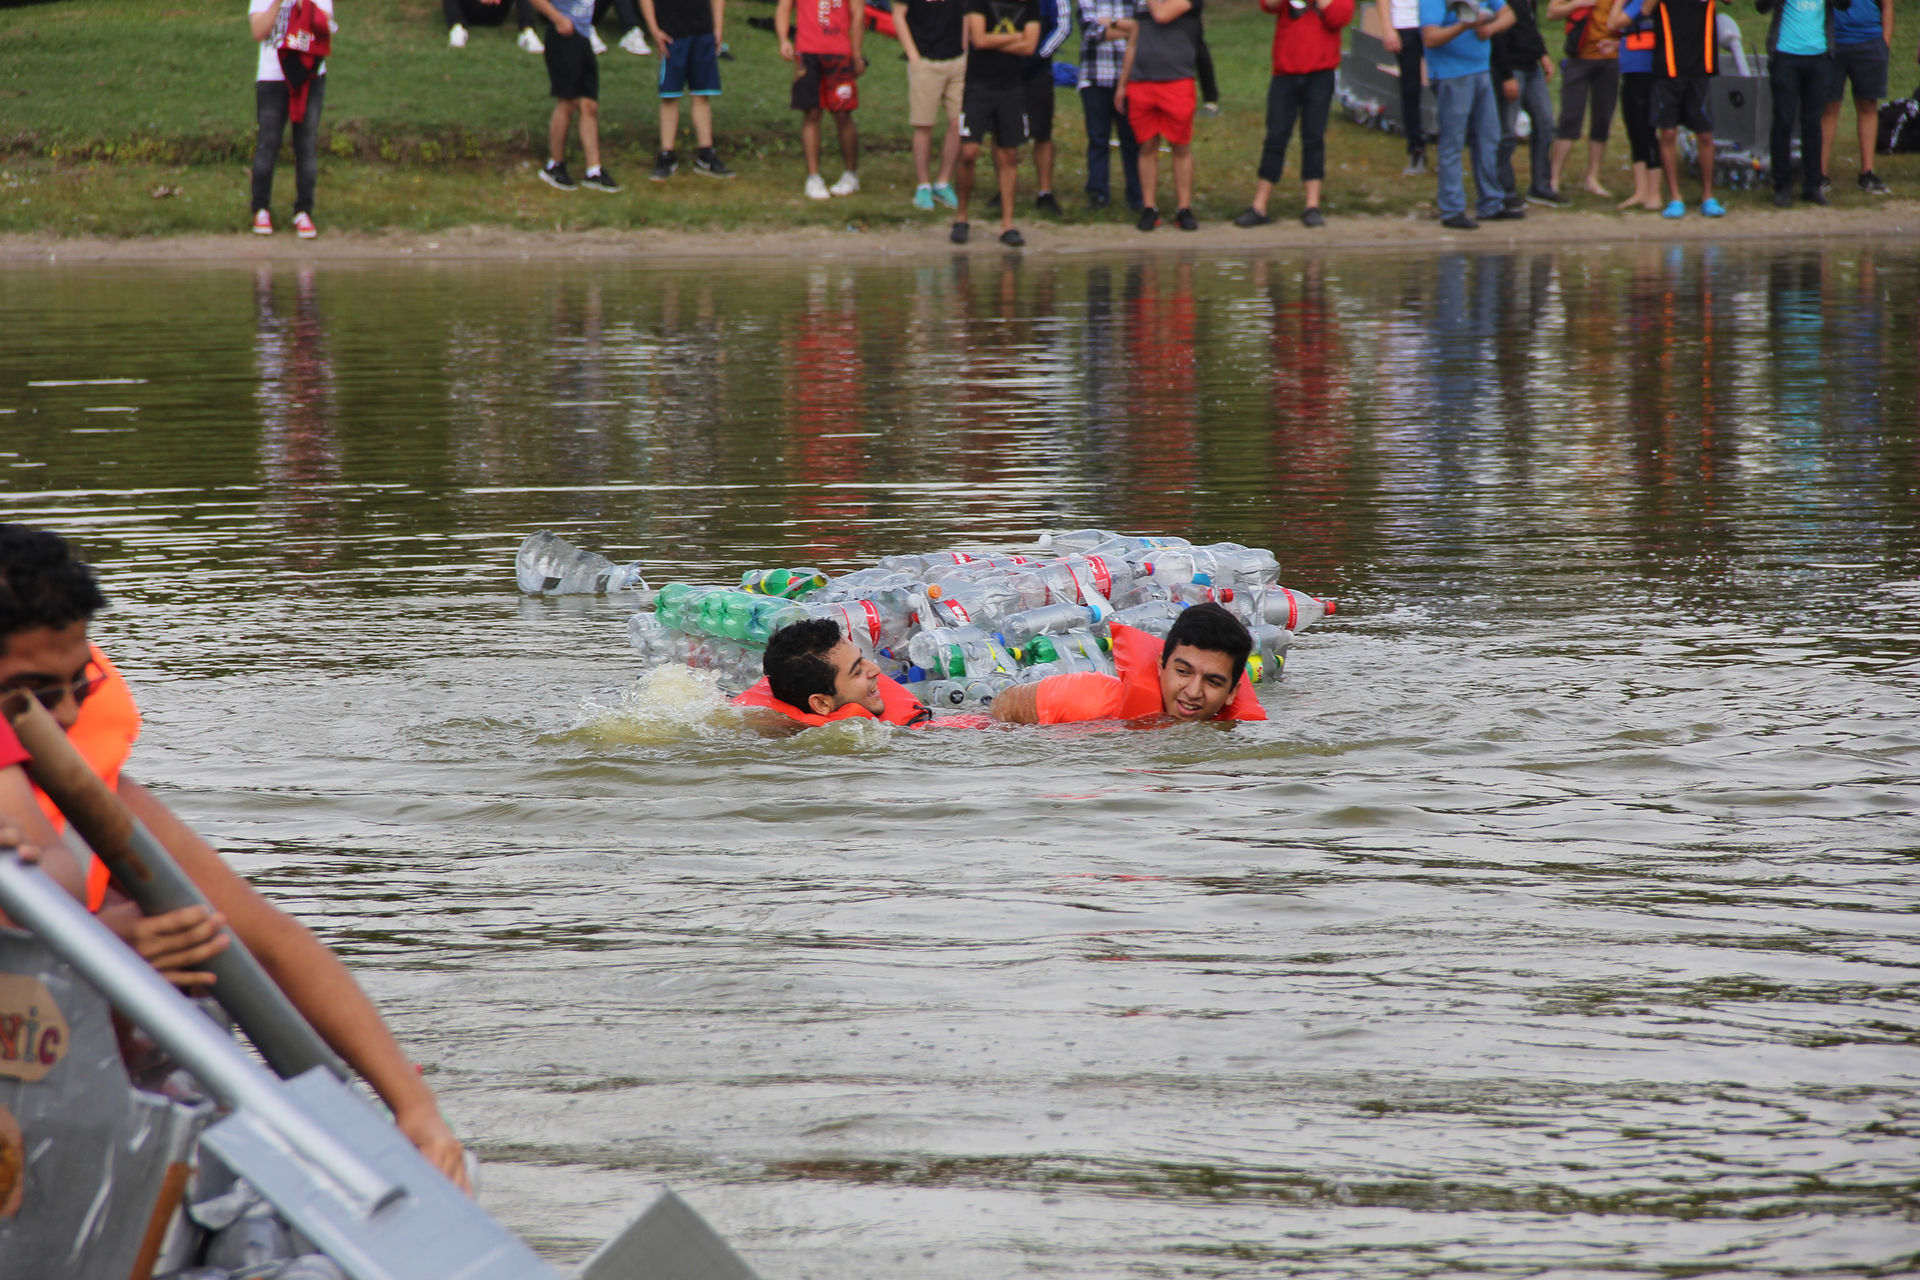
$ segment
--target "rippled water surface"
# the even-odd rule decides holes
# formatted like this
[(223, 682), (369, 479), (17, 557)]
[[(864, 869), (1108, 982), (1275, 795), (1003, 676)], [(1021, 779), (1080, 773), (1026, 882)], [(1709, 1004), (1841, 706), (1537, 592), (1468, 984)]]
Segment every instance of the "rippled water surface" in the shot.
[[(486, 1203), (558, 1261), (578, 1259), (663, 1180), (682, 1190), (772, 1280), (978, 1277), (1887, 1274), (1920, 1267), (1920, 534), (1920, 253), (1858, 247), (1301, 258), (639, 268), (573, 265), (0, 270), (0, 515), (73, 533), (115, 597), (95, 629), (137, 685), (149, 722), (134, 767), (352, 961), (487, 1162)], [(618, 600), (526, 600), (513, 591), (512, 548), (543, 525), (646, 565), (655, 582), (960, 544), (995, 548), (1087, 523), (1273, 546), (1289, 584), (1340, 598), (1341, 615), (1300, 638), (1263, 724), (1143, 732), (826, 730), (772, 742), (745, 733), (701, 676), (670, 670), (638, 683)]]

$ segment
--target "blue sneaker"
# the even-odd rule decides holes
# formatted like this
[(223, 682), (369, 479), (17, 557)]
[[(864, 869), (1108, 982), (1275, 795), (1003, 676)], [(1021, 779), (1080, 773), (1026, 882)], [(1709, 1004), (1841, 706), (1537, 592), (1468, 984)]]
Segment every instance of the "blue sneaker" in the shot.
[(1672, 200), (1662, 211), (1662, 217), (1669, 219), (1679, 219), (1685, 216), (1686, 210), (1684, 202), (1680, 200)]
[(934, 207), (933, 189), (930, 184), (922, 184), (917, 186), (912, 198), (913, 205), (917, 210), (926, 211), (931, 211)]
[(1724, 216), (1728, 210), (1715, 198), (1709, 197), (1704, 199), (1700, 209), (1702, 216), (1710, 218), (1716, 218)]
[(943, 182), (934, 184), (931, 194), (933, 199), (941, 205), (950, 209), (956, 209), (958, 204), (957, 195), (950, 183)]

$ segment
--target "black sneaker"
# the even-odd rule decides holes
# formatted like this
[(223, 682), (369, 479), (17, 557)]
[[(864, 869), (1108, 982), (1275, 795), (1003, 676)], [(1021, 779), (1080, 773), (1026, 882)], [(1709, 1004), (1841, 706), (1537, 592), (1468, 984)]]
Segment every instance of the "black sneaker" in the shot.
[(1875, 195), (1886, 195), (1891, 194), (1890, 189), (1874, 171), (1869, 170), (1860, 174), (1858, 178), (1858, 188), (1865, 193)]
[(1446, 228), (1457, 230), (1470, 231), (1479, 229), (1479, 223), (1466, 213), (1461, 213), (1443, 219), (1441, 225)]
[(1807, 203), (1820, 206), (1827, 206), (1831, 204), (1830, 199), (1825, 190), (1817, 188), (1803, 193), (1802, 199)]
[(1773, 203), (1775, 207), (1783, 209), (1792, 207), (1794, 201), (1790, 189), (1782, 187), (1774, 189), (1773, 196)]
[(735, 56), (727, 43), (722, 43), (718, 45), (717, 56), (720, 60), (735, 61)]
[(1306, 208), (1301, 217), (1303, 225), (1309, 228), (1318, 228), (1325, 225), (1325, 217), (1317, 206)]
[(1098, 210), (1106, 208), (1110, 203), (1110, 196), (1105, 192), (1087, 192), (1087, 201), (1090, 209)]
[(616, 193), (623, 190), (604, 168), (596, 166), (595, 168), (589, 169), (580, 181), (580, 185), (605, 193)]
[(724, 163), (712, 147), (698, 150), (692, 164), (697, 172), (713, 177), (725, 179), (735, 177), (737, 172)]
[(649, 179), (653, 181), (664, 181), (671, 177), (677, 170), (677, 158), (675, 152), (668, 150), (658, 152), (656, 163), (649, 173)]
[(550, 161), (541, 170), (539, 174), (540, 179), (558, 190), (567, 191), (576, 190), (577, 184), (568, 172), (564, 163), (557, 161)]
[(1550, 207), (1563, 208), (1571, 205), (1571, 200), (1553, 189), (1536, 187), (1529, 190), (1526, 197), (1528, 202)]
[(1155, 206), (1144, 206), (1141, 211), (1136, 225), (1138, 230), (1142, 232), (1150, 232), (1156, 229), (1161, 223)]
[(1819, 191), (1823, 194), (1830, 194), (1833, 188), (1833, 184), (1830, 177), (1823, 175), (1819, 184)]
[(1176, 211), (1175, 224), (1180, 230), (1190, 232), (1199, 230), (1199, 225), (1190, 208), (1182, 208)]
[(1062, 213), (1061, 207), (1053, 193), (1049, 191), (1037, 193), (1034, 204), (1037, 210), (1054, 215), (1058, 215)]
[(969, 223), (962, 221), (952, 223), (950, 234), (950, 242), (957, 245), (968, 244), (970, 229)]
[(1485, 220), (1494, 221), (1511, 221), (1524, 220), (1526, 216), (1524, 208), (1517, 208), (1510, 206), (1505, 206), (1491, 215)]
[(1242, 228), (1253, 228), (1268, 225), (1273, 221), (1273, 217), (1250, 207), (1234, 218), (1233, 225)]
[(1026, 242), (1018, 229), (1010, 228), (1002, 233), (999, 238), (1000, 242), (1005, 246), (1015, 248), (1024, 247)]

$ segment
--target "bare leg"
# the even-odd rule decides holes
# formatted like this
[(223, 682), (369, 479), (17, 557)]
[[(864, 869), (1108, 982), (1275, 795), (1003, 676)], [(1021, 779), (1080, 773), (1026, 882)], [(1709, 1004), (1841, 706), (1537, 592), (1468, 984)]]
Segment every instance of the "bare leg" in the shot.
[(592, 171), (600, 167), (600, 153), (597, 126), (597, 104), (595, 100), (582, 98), (580, 102), (579, 132), (588, 170)]
[[(1266, 215), (1274, 184), (1264, 179), (1257, 180), (1255, 193), (1250, 203), (1250, 207), (1259, 214)], [(1310, 189), (1318, 184), (1309, 184)]]
[(857, 128), (851, 111), (834, 113), (837, 129), (843, 167), (846, 173), (857, 173), (858, 163), (858, 135)]
[(1658, 196), (1649, 196), (1648, 191), (1650, 173), (1648, 168), (1643, 162), (1635, 161), (1632, 166), (1634, 189), (1631, 195), (1618, 203), (1616, 207), (1621, 210), (1637, 208), (1653, 208), (1658, 206), (1650, 202)]
[(1837, 100), (1827, 104), (1824, 109), (1821, 120), (1822, 172), (1830, 175), (1832, 171), (1833, 145), (1837, 129), (1837, 124), (1843, 104)]
[(801, 136), (804, 160), (809, 176), (818, 176), (821, 145), (821, 111), (817, 107), (806, 112), (803, 117)]
[(1588, 163), (1584, 186), (1588, 192), (1602, 198), (1610, 198), (1610, 192), (1602, 183), (1601, 176), (1606, 143), (1589, 141)]
[(917, 183), (922, 186), (931, 186), (930, 171), (932, 126), (916, 126), (912, 128), (911, 148), (915, 169)]
[(1049, 141), (1034, 143), (1034, 156), (1036, 172), (1037, 191), (1051, 192), (1053, 187), (1055, 147), (1053, 141)]
[(659, 129), (660, 140), (659, 147), (662, 151), (674, 151), (679, 121), (679, 99), (661, 99), (660, 106)]
[(1561, 192), (1561, 182), (1564, 169), (1573, 147), (1573, 141), (1560, 139), (1556, 137), (1552, 144), (1550, 152), (1550, 178), (1554, 192)]
[[(1697, 135), (1699, 162), (1701, 173), (1703, 202), (1713, 196), (1716, 150), (1713, 135), (1708, 133)], [(1677, 161), (1675, 167), (1677, 173)]]
[(1137, 164), (1144, 206), (1157, 209), (1158, 146), (1159, 140), (1157, 136), (1153, 138), (1140, 140)]
[(994, 149), (994, 159), (1001, 205), (1001, 227), (1003, 232), (1013, 229), (1013, 214), (1018, 172), (1018, 154), (1015, 148), (1003, 148), (996, 145)]
[(1191, 209), (1194, 184), (1194, 162), (1191, 143), (1173, 147), (1172, 165), (1176, 195), (1176, 209)]
[(1865, 173), (1874, 171), (1874, 158), (1877, 147), (1878, 117), (1878, 101), (1856, 102), (1857, 129), (1861, 160), (1860, 171)]
[(938, 180), (941, 184), (950, 182), (954, 172), (961, 146), (958, 117), (949, 117), (947, 132), (942, 144)]
[(1315, 179), (1304, 181), (1305, 203), (1307, 208), (1317, 208), (1320, 203), (1323, 184), (1322, 180)]
[(566, 140), (577, 100), (561, 100), (556, 102), (550, 121), (549, 131), (550, 157), (555, 164), (564, 164), (566, 153)]
[(691, 112), (697, 148), (710, 149), (713, 145), (712, 104), (706, 96), (696, 95), (692, 98)]
[(1677, 129), (1668, 128), (1660, 130), (1659, 137), (1662, 164), (1673, 200), (1680, 199), (1679, 155), (1677, 144)]
[(963, 223), (968, 221), (968, 211), (975, 173), (977, 159), (981, 148), (979, 143), (970, 141), (962, 144), (955, 173), (957, 207), (955, 213), (955, 220)]

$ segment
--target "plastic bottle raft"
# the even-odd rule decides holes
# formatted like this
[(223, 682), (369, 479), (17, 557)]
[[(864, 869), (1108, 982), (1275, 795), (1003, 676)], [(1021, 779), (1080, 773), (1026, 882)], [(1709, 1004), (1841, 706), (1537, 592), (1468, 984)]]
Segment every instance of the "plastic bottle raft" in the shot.
[[(1279, 585), (1280, 565), (1271, 551), (1227, 542), (1197, 547), (1178, 537), (1140, 537), (1087, 528), (1042, 536), (1036, 550), (1015, 555), (948, 551), (924, 555), (894, 555), (836, 578), (810, 566), (750, 570), (736, 587), (669, 582), (629, 621), (629, 639), (649, 667), (673, 663), (715, 671), (728, 689), (743, 689), (761, 677), (763, 648), (775, 630), (807, 618), (830, 618), (883, 672), (904, 683), (936, 711), (978, 710), (1006, 688), (1067, 672), (1114, 672), (1109, 636), (1114, 621), (1163, 637), (1180, 611), (1203, 600), (1217, 602), (1247, 625), (1255, 643), (1246, 674), (1256, 684), (1279, 680), (1292, 636), (1335, 611), (1335, 603)], [(631, 591), (648, 594), (637, 564), (620, 566), (541, 530), (523, 544), (515, 566), (522, 589), (539, 593)]]

